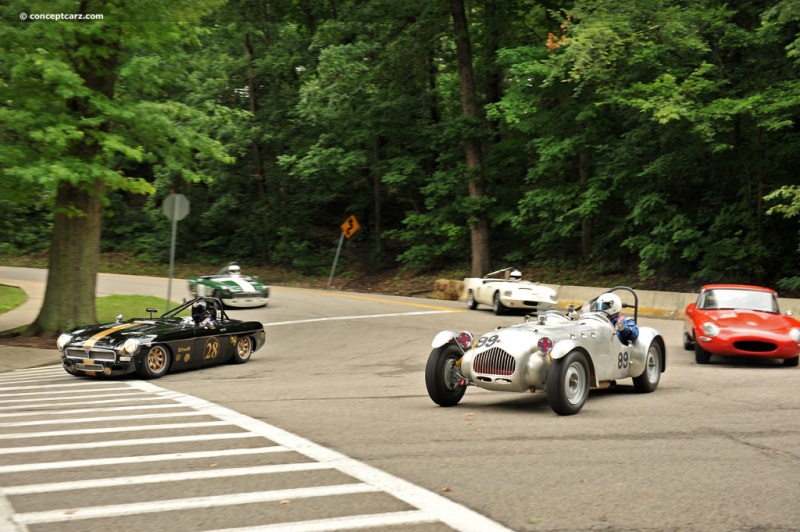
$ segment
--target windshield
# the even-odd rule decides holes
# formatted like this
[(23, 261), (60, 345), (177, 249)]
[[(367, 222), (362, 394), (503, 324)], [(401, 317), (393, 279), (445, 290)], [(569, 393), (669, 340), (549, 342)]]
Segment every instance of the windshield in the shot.
[(697, 307), (701, 309), (747, 309), (766, 312), (775, 313), (779, 312), (777, 301), (773, 293), (764, 291), (740, 289), (714, 289), (703, 292), (699, 299)]

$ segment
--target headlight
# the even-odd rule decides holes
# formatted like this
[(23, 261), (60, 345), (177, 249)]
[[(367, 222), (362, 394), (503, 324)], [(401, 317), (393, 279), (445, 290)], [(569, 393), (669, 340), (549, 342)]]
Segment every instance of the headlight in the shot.
[(71, 341), (72, 340), (72, 336), (68, 334), (64, 333), (59, 336), (56, 343), (59, 350), (63, 350)]
[(790, 331), (790, 338), (795, 342), (799, 342), (800, 344), (800, 328), (792, 328)]
[(718, 326), (711, 322), (707, 322), (703, 324), (702, 328), (704, 335), (710, 337), (714, 337), (719, 334), (720, 330)]
[(503, 293), (503, 294), (505, 297), (509, 297), (512, 296), (513, 293), (512, 290), (505, 290)]
[(120, 354), (129, 355), (134, 355), (138, 350), (140, 346), (140, 341), (134, 338), (130, 338), (125, 341), (120, 349)]

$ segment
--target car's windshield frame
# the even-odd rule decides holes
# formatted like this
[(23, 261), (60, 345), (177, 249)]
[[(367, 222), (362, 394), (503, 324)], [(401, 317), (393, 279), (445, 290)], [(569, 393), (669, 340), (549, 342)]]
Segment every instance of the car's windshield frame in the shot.
[(778, 301), (774, 293), (762, 290), (745, 289), (737, 288), (714, 288), (703, 291), (698, 300), (697, 308), (707, 310), (735, 309), (750, 310), (778, 314), (780, 313)]

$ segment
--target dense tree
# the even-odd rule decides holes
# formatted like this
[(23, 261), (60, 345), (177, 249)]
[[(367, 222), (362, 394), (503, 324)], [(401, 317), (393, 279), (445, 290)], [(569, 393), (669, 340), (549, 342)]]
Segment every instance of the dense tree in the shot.
[[(800, 143), (799, 12), (797, 0), (762, 0), (741, 4), (712, 0), (573, 0), (560, 4), (537, 0), (337, 0), (231, 0), (215, 11), (216, 0), (161, 5), (141, 0), (114, 7), (97, 1), (103, 21), (61, 22), (64, 32), (50, 32), (44, 21), (0, 25), (0, 207), (0, 253), (22, 253), (50, 246), (42, 238), (52, 235), (51, 270), (70, 276), (53, 282), (48, 308), (58, 293), (75, 292), (81, 300), (57, 312), (86, 320), (97, 246), (161, 262), (168, 258), (169, 226), (158, 205), (173, 190), (191, 199), (190, 231), (179, 232), (178, 258), (283, 266), (318, 275), (328, 272), (341, 223), (353, 213), (363, 226), (343, 251), (343, 267), (376, 270), (401, 264), (418, 268), (458, 267), (476, 274), (512, 264), (518, 267), (569, 264), (595, 273), (631, 276), (630, 284), (744, 280), (800, 290), (796, 266), (800, 261)], [(79, 4), (62, 0), (51, 8), (67, 12)], [(10, 6), (6, 20), (17, 18), (23, 2)], [(65, 272), (63, 260), (80, 266)], [(23, 220), (26, 229), (10, 233)]]
[(0, 96), (3, 106), (0, 118), (0, 136), (5, 148), (2, 153), (2, 181), (37, 190), (51, 198), (53, 221), (47, 288), (40, 314), (26, 333), (51, 335), (76, 325), (95, 321), (94, 301), (104, 199), (110, 189), (151, 194), (154, 185), (142, 177), (127, 172), (125, 162), (159, 164), (179, 174), (193, 178), (191, 157), (199, 152), (211, 157), (223, 157), (216, 145), (184, 125), (193, 110), (181, 103), (165, 103), (157, 100), (170, 69), (160, 53), (166, 53), (182, 21), (191, 22), (216, 6), (216, 2), (176, 2), (165, 5), (157, 2), (143, 0), (117, 5), (98, 1), (49, 3), (47, 12), (79, 15), (85, 17), (103, 15), (99, 20), (21, 20), (28, 2), (13, 2), (4, 8), (3, 19), (18, 21), (0, 26), (0, 54), (4, 65)]

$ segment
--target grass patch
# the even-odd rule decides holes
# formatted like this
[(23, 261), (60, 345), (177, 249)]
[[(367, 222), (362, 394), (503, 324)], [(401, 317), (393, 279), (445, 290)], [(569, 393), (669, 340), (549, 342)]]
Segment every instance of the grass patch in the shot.
[[(106, 323), (116, 321), (116, 316), (122, 314), (123, 320), (127, 320), (133, 318), (146, 318), (151, 315), (145, 310), (148, 308), (155, 308), (159, 311), (152, 315), (159, 316), (168, 310), (166, 303), (166, 299), (154, 296), (136, 295), (113, 295), (101, 297), (96, 299), (96, 310), (98, 323)], [(181, 303), (173, 302), (169, 309), (176, 308)], [(181, 313), (181, 316), (190, 314), (189, 310)]]
[(27, 296), (25, 295), (24, 291), (16, 287), (0, 285), (0, 313), (7, 312), (23, 304), (27, 300)]

